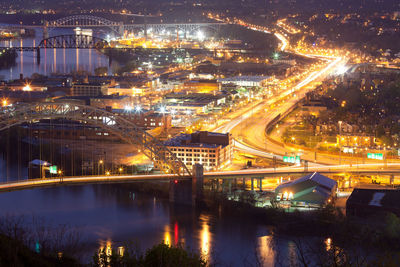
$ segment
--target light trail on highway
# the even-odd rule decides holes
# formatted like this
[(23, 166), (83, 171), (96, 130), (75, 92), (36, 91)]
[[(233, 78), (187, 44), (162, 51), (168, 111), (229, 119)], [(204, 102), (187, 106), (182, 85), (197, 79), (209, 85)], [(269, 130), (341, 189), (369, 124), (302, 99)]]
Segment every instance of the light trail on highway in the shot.
[[(383, 163), (368, 163), (350, 167), (349, 165), (310, 166), (306, 169), (303, 167), (293, 166), (277, 168), (266, 168), (226, 171), (204, 172), (204, 178), (208, 179), (222, 178), (226, 179), (240, 177), (267, 177), (271, 175), (281, 175), (301, 174), (317, 172), (326, 173), (349, 174), (380, 175), (389, 175), (400, 174), (400, 163), (388, 163), (385, 165), (391, 169), (383, 168)], [(138, 182), (147, 182), (151, 181), (158, 182), (167, 182), (177, 180), (190, 180), (191, 176), (182, 176), (170, 174), (153, 174), (151, 175), (121, 175), (99, 176), (65, 177), (38, 179), (31, 179), (19, 181), (2, 183), (0, 185), (0, 191), (4, 192), (50, 186), (60, 186), (86, 184), (101, 183)], [(275, 179), (273, 176), (269, 178)]]
[[(289, 52), (300, 56), (304, 56), (310, 58), (321, 59), (326, 60), (328, 65), (322, 69), (311, 73), (304, 79), (295, 85), (292, 89), (286, 90), (278, 96), (272, 98), (261, 104), (259, 104), (246, 112), (213, 130), (219, 132), (226, 133), (230, 132), (239, 125), (248, 119), (253, 115), (261, 111), (265, 106), (269, 106), (292, 94), (294, 95), (285, 103), (290, 103), (293, 105), (287, 105), (288, 110), (300, 100), (300, 96), (296, 97), (294, 93), (298, 92), (306, 86), (334, 70), (347, 61), (345, 58), (322, 55), (305, 54), (294, 50)], [(241, 142), (236, 138), (234, 141), (234, 146), (236, 150), (267, 158), (274, 158), (282, 160), (282, 156), (271, 153)], [(288, 39), (281, 33), (275, 32), (274, 36), (281, 41), (280, 50), (285, 51), (290, 47)], [(272, 33), (264, 27), (251, 24), (241, 23), (237, 24), (255, 31), (263, 32), (270, 35)], [(313, 163), (309, 163), (315, 166), (322, 166), (321, 164)], [(271, 120), (274, 118), (272, 115)], [(283, 109), (281, 112), (285, 112)]]

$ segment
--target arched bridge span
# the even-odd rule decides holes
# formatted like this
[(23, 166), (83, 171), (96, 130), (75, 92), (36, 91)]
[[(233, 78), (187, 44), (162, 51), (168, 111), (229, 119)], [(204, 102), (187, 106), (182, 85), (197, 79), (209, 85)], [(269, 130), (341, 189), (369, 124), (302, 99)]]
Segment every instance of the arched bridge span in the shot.
[(111, 132), (119, 137), (128, 143), (141, 147), (144, 154), (152, 160), (156, 162), (158, 167), (166, 173), (172, 173), (181, 175), (190, 174), (189, 170), (183, 162), (174, 156), (174, 154), (157, 139), (152, 136), (129, 120), (104, 110), (89, 106), (77, 104), (69, 104), (61, 103), (45, 102), (43, 103), (19, 104), (0, 109), (0, 131), (4, 130), (23, 123), (37, 121), (43, 119), (64, 119), (81, 121), (90, 125), (96, 126)]

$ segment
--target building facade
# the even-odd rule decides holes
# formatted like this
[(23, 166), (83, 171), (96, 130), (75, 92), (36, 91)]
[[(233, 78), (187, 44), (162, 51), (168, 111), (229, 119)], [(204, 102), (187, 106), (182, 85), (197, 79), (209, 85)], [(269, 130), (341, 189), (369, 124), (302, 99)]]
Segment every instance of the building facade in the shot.
[(74, 96), (93, 96), (106, 95), (108, 90), (108, 85), (104, 83), (77, 83), (73, 85), (71, 89), (71, 94)]
[(166, 141), (164, 144), (168, 149), (190, 169), (194, 164), (201, 164), (204, 168), (207, 171), (220, 169), (231, 163), (233, 155), (232, 137), (229, 133), (225, 134), (210, 132), (200, 131), (190, 134), (182, 134)]

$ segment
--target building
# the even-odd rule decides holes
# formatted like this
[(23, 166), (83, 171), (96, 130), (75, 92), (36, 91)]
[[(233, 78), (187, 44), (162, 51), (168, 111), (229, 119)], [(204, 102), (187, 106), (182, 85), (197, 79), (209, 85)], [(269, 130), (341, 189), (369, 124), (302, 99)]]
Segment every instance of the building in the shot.
[(184, 82), (184, 89), (190, 91), (200, 93), (209, 93), (220, 90), (220, 84), (215, 80), (203, 80), (199, 79), (197, 80), (191, 80)]
[(140, 112), (133, 109), (132, 110), (120, 109), (111, 109), (110, 112), (116, 115), (121, 116), (133, 122), (136, 126), (141, 127), (147, 129), (151, 129), (155, 128), (160, 127), (167, 129), (172, 127), (171, 122), (171, 116), (167, 114), (156, 113), (154, 110), (140, 110)]
[(386, 189), (365, 189), (355, 188), (346, 203), (346, 211), (347, 215), (360, 216), (368, 216), (375, 215), (387, 212), (390, 212), (400, 216), (400, 190)]
[(177, 112), (184, 112), (188, 111), (192, 114), (197, 114), (206, 113), (211, 110), (216, 106), (221, 105), (226, 103), (226, 99), (227, 95), (223, 94), (216, 94), (218, 95), (210, 94), (192, 93), (188, 94), (180, 93), (178, 94), (174, 93), (170, 93), (165, 95), (163, 101), (168, 111), (169, 110), (173, 110)]
[(105, 83), (75, 83), (77, 84), (73, 84), (71, 90), (71, 94), (74, 96), (93, 96), (106, 95), (108, 91), (108, 85)]
[(190, 134), (181, 134), (171, 139), (167, 140), (164, 144), (169, 150), (187, 166), (190, 168), (195, 164), (202, 164), (206, 171), (220, 169), (231, 162), (233, 155), (232, 137), (229, 133), (225, 134), (204, 131), (200, 131)]
[(26, 91), (8, 91), (0, 90), (0, 97), (1, 105), (4, 106), (12, 104), (19, 102), (43, 102), (51, 100), (53, 98), (52, 94), (48, 92)]
[(151, 87), (141, 86), (124, 87), (120, 85), (115, 85), (117, 86), (109, 87), (108, 86), (107, 93), (109, 95), (113, 95), (117, 94), (119, 95), (138, 96), (143, 96), (148, 94), (152, 91)]
[(234, 84), (238, 86), (247, 87), (261, 87), (272, 80), (274, 78), (267, 76), (237, 76), (233, 77), (221, 79), (217, 80), (223, 84)]
[(97, 96), (69, 96), (63, 97), (56, 99), (57, 102), (70, 103), (85, 105), (87, 105), (103, 109), (109, 108), (116, 109), (122, 109), (127, 106), (131, 106), (132, 100), (130, 96), (124, 95), (99, 95)]
[(370, 147), (375, 146), (376, 142), (376, 140), (375, 136), (370, 135), (366, 135), (348, 134), (344, 133), (346, 134), (337, 135), (336, 137), (336, 141), (337, 145), (344, 147)]
[(299, 206), (320, 206), (325, 204), (331, 200), (335, 195), (337, 187), (337, 182), (333, 180), (316, 172), (295, 180), (284, 183), (278, 186), (275, 190), (276, 196), (278, 201), (289, 201), (292, 205)]

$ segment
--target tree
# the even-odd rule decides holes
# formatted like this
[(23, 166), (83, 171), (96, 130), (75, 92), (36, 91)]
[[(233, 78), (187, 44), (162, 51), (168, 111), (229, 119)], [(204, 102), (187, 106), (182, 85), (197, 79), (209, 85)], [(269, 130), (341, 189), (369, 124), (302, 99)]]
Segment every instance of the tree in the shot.
[(108, 71), (108, 68), (106, 67), (99, 67), (95, 69), (94, 72), (96, 76), (101, 76), (105, 75), (103, 76), (107, 75)]

